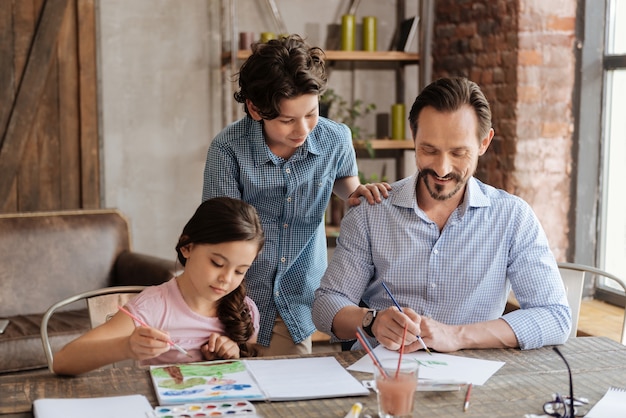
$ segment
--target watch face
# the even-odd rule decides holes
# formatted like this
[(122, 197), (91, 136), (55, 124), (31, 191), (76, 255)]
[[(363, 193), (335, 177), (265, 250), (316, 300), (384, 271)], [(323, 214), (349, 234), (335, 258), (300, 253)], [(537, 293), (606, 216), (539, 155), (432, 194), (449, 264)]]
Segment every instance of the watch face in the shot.
[(372, 310), (368, 310), (365, 315), (363, 319), (363, 324), (362, 322), (363, 327), (368, 327), (373, 321), (374, 317), (374, 313)]

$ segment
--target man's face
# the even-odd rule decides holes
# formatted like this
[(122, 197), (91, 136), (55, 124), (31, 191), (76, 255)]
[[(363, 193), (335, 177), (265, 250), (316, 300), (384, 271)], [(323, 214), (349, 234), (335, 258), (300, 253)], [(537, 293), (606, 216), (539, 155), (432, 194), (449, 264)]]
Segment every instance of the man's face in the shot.
[(489, 131), (487, 137), (479, 139), (476, 135), (478, 122), (473, 107), (466, 105), (453, 112), (440, 112), (431, 107), (426, 107), (419, 113), (417, 133), (415, 137), (416, 163), (419, 171), (420, 183), (417, 189), (424, 187), (431, 198), (440, 201), (448, 200), (463, 193), (467, 181), (475, 172), (478, 161), (478, 157), (486, 151), (493, 136), (493, 130)]

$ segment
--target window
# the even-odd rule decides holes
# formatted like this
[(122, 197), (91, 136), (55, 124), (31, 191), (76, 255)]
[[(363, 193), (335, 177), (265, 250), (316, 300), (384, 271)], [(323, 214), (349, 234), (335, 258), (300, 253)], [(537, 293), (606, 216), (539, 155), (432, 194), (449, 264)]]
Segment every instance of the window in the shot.
[[(603, 92), (602, 141), (600, 167), (601, 165), (601, 198), (599, 206), (598, 263), (602, 268), (626, 280), (626, 190), (624, 186), (626, 177), (626, 95), (626, 0), (608, 0), (606, 10), (606, 31), (605, 52), (602, 60), (604, 85)], [(607, 290), (609, 298), (613, 288), (624, 294), (620, 287), (608, 281), (598, 283), (598, 289), (604, 295)]]

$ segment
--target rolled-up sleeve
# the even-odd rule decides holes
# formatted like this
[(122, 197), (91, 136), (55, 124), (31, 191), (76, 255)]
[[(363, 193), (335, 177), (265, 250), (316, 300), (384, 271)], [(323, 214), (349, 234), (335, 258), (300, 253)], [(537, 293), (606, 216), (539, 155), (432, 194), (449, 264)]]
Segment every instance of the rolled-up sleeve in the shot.
[(507, 274), (514, 294), (520, 305), (520, 309), (506, 314), (502, 317), (511, 327), (516, 335), (521, 349), (533, 349), (548, 345), (562, 344), (567, 340), (572, 326), (571, 311), (567, 301), (566, 292), (555, 260), (551, 252), (547, 238), (538, 220), (528, 205), (520, 205), (516, 216), (510, 221), (516, 223), (513, 227), (517, 232), (511, 243), (509, 263)]

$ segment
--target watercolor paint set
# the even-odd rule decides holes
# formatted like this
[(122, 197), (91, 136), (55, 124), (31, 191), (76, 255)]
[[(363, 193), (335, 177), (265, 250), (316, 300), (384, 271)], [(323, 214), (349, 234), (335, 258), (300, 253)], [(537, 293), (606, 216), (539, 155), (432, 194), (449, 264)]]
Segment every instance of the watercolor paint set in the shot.
[(259, 417), (256, 413), (256, 409), (253, 404), (248, 401), (242, 400), (236, 401), (222, 401), (199, 403), (191, 403), (178, 405), (164, 406), (159, 406), (155, 408), (155, 416), (159, 418), (190, 418), (213, 417), (245, 417), (250, 418)]

